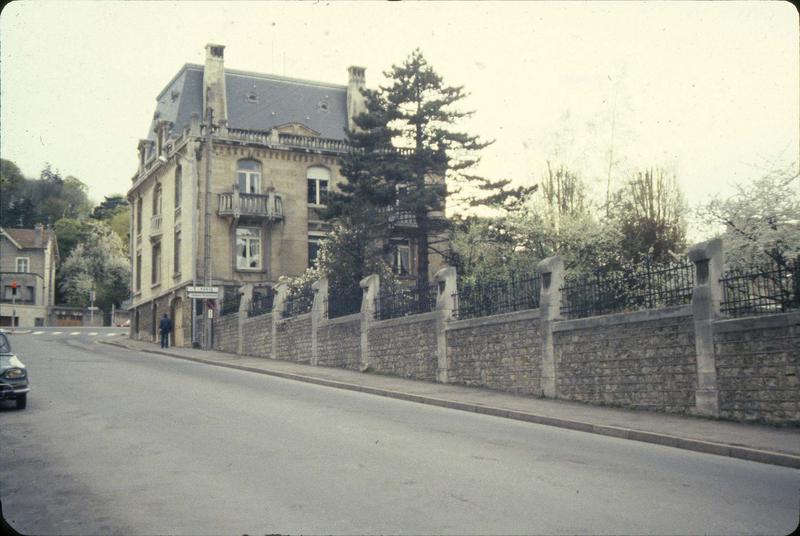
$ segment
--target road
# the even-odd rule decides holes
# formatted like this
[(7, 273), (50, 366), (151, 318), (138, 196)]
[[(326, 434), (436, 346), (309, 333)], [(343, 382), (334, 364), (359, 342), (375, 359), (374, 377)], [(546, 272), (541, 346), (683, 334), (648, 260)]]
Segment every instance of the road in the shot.
[(10, 338), (15, 351), (29, 367), (32, 384), (27, 410), (17, 411), (11, 402), (0, 403), (0, 497), (5, 518), (18, 531), (29, 534), (225, 534), (302, 533), (367, 534), (789, 534), (798, 524), (800, 508), (800, 471), (751, 462), (402, 401), (126, 350), (97, 342), (121, 330), (49, 329)]

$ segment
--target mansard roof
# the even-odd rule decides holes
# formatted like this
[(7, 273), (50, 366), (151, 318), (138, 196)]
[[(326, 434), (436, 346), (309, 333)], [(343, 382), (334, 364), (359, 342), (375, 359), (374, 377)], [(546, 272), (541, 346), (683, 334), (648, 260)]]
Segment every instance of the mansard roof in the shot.
[[(229, 69), (225, 69), (225, 79), (227, 102), (228, 128), (267, 131), (274, 127), (291, 123), (300, 123), (317, 132), (324, 138), (344, 139), (347, 125), (347, 86)], [(203, 65), (185, 64), (158, 96), (156, 112), (148, 134), (148, 139), (155, 140), (155, 125), (157, 120), (167, 120), (173, 123), (173, 135), (177, 135), (189, 124), (192, 113), (197, 113), (202, 117)]]

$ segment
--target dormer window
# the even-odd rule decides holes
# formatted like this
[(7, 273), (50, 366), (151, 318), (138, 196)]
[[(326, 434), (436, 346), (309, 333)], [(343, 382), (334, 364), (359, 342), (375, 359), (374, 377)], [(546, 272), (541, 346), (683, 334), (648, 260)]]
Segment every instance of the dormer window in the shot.
[(257, 103), (259, 102), (259, 98), (257, 94), (252, 92), (246, 94), (245, 98), (246, 102), (253, 103)]
[(329, 112), (329, 105), (327, 101), (320, 101), (318, 104), (318, 111), (325, 113)]

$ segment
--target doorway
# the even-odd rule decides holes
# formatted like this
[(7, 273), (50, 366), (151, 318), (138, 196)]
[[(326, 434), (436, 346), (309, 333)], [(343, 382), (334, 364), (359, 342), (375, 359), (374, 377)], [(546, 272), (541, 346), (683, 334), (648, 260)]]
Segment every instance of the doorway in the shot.
[(173, 300), (171, 306), (171, 312), (170, 316), (172, 320), (173, 329), (171, 342), (172, 346), (180, 347), (184, 346), (184, 337), (183, 310), (182, 299), (178, 297)]

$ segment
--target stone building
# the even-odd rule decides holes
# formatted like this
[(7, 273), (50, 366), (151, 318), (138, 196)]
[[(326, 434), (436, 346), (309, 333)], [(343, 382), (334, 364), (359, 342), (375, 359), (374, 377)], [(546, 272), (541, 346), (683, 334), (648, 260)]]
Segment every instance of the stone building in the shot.
[[(329, 226), (321, 220), (319, 209), (324, 206), (326, 192), (341, 181), (339, 157), (346, 152), (345, 129), (355, 127), (351, 119), (365, 108), (360, 89), (365, 86), (365, 69), (350, 66), (346, 86), (224, 68), (224, 45), (207, 44), (204, 65), (185, 64), (159, 94), (148, 138), (139, 141), (139, 167), (127, 196), (131, 206), (132, 303), (131, 332), (134, 338), (155, 340), (158, 319), (166, 312), (173, 318), (175, 344), (201, 343), (203, 317), (209, 316), (204, 308), (219, 306), (199, 299), (192, 305), (186, 290), (189, 285), (223, 287), (225, 295), (234, 295), (243, 284), (252, 284), (255, 293), (265, 293), (283, 275), (298, 275), (311, 265)], [(390, 241), (388, 255), (398, 272), (413, 277), (417, 265), (413, 221), (395, 225), (399, 237)], [(441, 265), (440, 259), (431, 258), (431, 273)]]
[(46, 325), (55, 301), (55, 275), (58, 258), (58, 250), (55, 233), (38, 224), (34, 229), (24, 229), (0, 228), (0, 288), (2, 292), (0, 299), (0, 326), (9, 326), (30, 327)]

